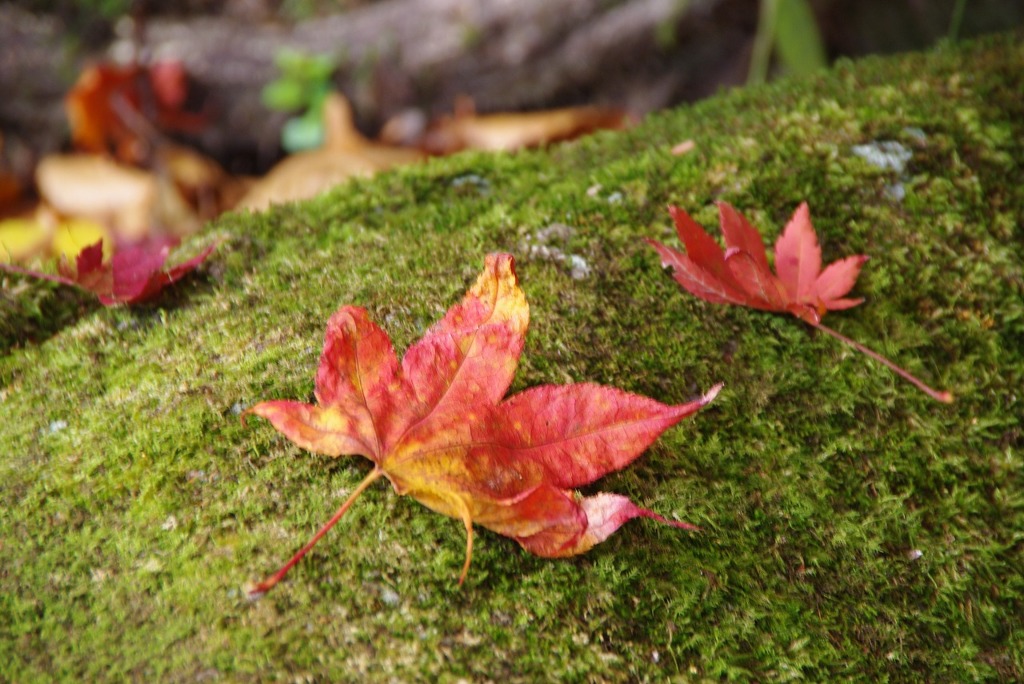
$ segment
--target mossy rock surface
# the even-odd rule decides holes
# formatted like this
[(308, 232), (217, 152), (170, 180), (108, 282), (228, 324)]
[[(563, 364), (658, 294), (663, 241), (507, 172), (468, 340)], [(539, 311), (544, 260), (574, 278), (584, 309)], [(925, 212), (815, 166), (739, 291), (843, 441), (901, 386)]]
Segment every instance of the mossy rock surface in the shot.
[[(519, 155), (466, 154), (347, 185), (321, 198), (259, 216), (229, 215), (183, 250), (224, 239), (202, 272), (176, 286), (156, 307), (105, 309), (64, 288), (7, 277), (0, 369), (0, 681), (561, 681), (840, 680), (1024, 680), (1024, 436), (1024, 182), (1024, 48), (1018, 34), (910, 56), (845, 63), (813, 79), (730, 93), (651, 118), (633, 130)], [(585, 555), (561, 561), (533, 557), (505, 538), (480, 530), (468, 581), (456, 586), (463, 553), (462, 526), (376, 484), (278, 588), (257, 602), (247, 601), (241, 586), (274, 570), (329, 516), (370, 467), (364, 460), (310, 456), (258, 418), (241, 425), (238, 412), (264, 398), (309, 398), (326, 320), (342, 304), (366, 306), (402, 350), (464, 292), (493, 250), (514, 252), (533, 321), (513, 391), (540, 384), (593, 380), (678, 404), (722, 380), (727, 387), (711, 407), (668, 432), (634, 465), (595, 486), (704, 528), (698, 535), (637, 520)], [(771, 242), (798, 204), (807, 199), (827, 261), (858, 252), (872, 256), (853, 293), (866, 303), (826, 322), (958, 396), (954, 405), (938, 404), (872, 361), (789, 317), (698, 301), (675, 286), (642, 236), (675, 242), (665, 206), (675, 202), (712, 227), (717, 199), (737, 205)], [(893, 140), (910, 154), (902, 171), (873, 166), (852, 148)], [(569, 260), (529, 247), (545, 239)], [(669, 149), (689, 138), (695, 150), (675, 157)]]

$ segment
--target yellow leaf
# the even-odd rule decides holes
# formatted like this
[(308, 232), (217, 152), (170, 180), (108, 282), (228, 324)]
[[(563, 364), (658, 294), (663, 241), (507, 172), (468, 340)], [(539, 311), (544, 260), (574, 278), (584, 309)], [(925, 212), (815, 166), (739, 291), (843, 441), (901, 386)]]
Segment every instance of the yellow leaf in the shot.
[(85, 248), (103, 239), (103, 247), (104, 261), (109, 260), (113, 252), (113, 243), (109, 231), (99, 223), (86, 219), (71, 219), (61, 223), (56, 229), (50, 248), (56, 258), (65, 257), (69, 262), (74, 263), (76, 256)]
[(49, 239), (49, 231), (39, 222), (23, 218), (12, 218), (0, 221), (0, 263), (22, 262), (28, 259), (44, 248)]

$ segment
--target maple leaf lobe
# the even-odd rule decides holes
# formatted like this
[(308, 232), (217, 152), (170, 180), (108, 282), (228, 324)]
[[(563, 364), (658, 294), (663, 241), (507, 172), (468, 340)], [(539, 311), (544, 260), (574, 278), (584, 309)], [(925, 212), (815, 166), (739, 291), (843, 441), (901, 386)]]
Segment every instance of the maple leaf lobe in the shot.
[(775, 244), (775, 268), (791, 300), (798, 301), (809, 301), (815, 297), (815, 284), (821, 270), (821, 251), (816, 234), (810, 222), (808, 205), (803, 201), (799, 206)]

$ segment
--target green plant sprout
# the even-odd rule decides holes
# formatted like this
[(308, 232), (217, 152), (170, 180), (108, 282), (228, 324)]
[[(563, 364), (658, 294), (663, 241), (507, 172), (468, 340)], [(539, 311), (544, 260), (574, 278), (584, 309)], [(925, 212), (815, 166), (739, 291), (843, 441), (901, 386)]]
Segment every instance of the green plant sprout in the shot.
[(335, 59), (327, 55), (310, 55), (291, 49), (282, 49), (275, 57), (275, 65), (282, 74), (263, 88), (261, 98), (265, 105), (272, 110), (302, 112), (287, 120), (282, 129), (281, 140), (283, 148), (290, 153), (322, 146), (325, 136), (322, 118), (323, 105), (327, 95), (332, 89), (331, 77), (336, 67)]

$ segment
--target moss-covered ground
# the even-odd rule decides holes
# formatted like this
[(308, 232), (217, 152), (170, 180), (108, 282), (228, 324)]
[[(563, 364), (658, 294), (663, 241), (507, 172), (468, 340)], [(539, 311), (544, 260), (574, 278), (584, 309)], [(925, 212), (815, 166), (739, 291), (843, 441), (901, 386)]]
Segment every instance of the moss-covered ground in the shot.
[[(322, 198), (257, 216), (227, 215), (182, 251), (223, 238), (210, 263), (152, 308), (104, 309), (68, 289), (6, 277), (0, 325), (0, 681), (687, 681), (718, 680), (1019, 681), (1024, 678), (1024, 266), (1024, 48), (1018, 35), (917, 55), (844, 64), (813, 79), (736, 92), (651, 118), (638, 128), (532, 153), (460, 156), (346, 185)], [(257, 418), (242, 426), (238, 412), (264, 398), (309, 398), (326, 319), (341, 304), (365, 305), (403, 349), (464, 292), (490, 251), (513, 251), (533, 323), (513, 391), (544, 382), (596, 381), (678, 403), (722, 380), (727, 386), (713, 406), (665, 434), (634, 466), (597, 484), (656, 510), (703, 526), (698, 535), (635, 520), (585, 556), (560, 561), (532, 557), (505, 538), (480, 530), (468, 582), (456, 586), (464, 546), (462, 526), (376, 484), (280, 586), (258, 602), (247, 601), (241, 586), (276, 569), (331, 513), (368, 470), (362, 459), (329, 459), (302, 452)], [(938, 404), (865, 357), (787, 317), (700, 301), (678, 290), (641, 236), (675, 241), (665, 205), (678, 203), (708, 227), (718, 224), (713, 201), (731, 201), (772, 241), (800, 200), (808, 200), (827, 260), (857, 252), (872, 255), (854, 292), (868, 301), (825, 321), (958, 396), (953, 405)], [(903, 171), (880, 169), (852, 152), (853, 146), (895, 140), (912, 154)], [(590, 274), (530, 248), (547, 233), (550, 246), (584, 259)], [(674, 157), (669, 148), (688, 138), (694, 151)]]

